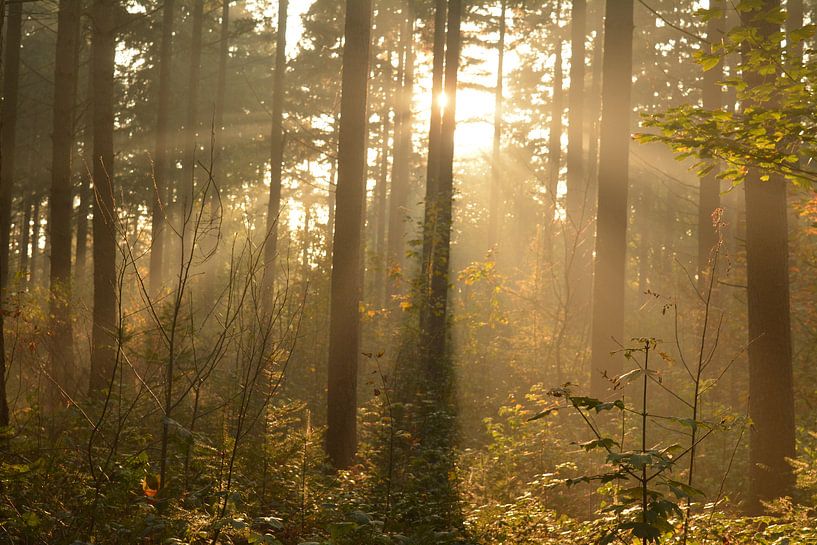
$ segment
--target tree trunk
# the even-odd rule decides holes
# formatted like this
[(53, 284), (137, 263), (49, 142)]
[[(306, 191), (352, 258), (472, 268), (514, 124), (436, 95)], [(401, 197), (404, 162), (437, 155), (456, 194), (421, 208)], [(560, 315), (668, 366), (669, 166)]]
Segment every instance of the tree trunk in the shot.
[[(49, 359), (53, 379), (70, 393), (75, 389), (68, 383), (74, 379), (73, 331), (70, 313), (72, 240), (71, 218), (73, 210), (72, 155), (77, 79), (77, 54), (80, 32), (81, 0), (60, 0), (59, 4), (55, 70), (52, 167), (52, 177), (49, 204), (50, 217), (48, 223), (51, 248), (50, 287), (50, 314)], [(49, 402), (54, 403), (56, 396), (52, 395)]]
[[(747, 281), (749, 343), (749, 415), (753, 423), (750, 432), (749, 511), (758, 513), (764, 510), (760, 502), (790, 495), (794, 488), (794, 473), (786, 459), (795, 457), (795, 439), (791, 334), (790, 325), (786, 183), (782, 177), (773, 175), (764, 183), (758, 170), (751, 169), (745, 181), (746, 211)], [(764, 0), (755, 10), (741, 13), (742, 25), (756, 29), (761, 43), (768, 43), (772, 34), (781, 30), (764, 16), (779, 8), (779, 0)], [(765, 84), (777, 74), (761, 75), (744, 67), (743, 76), (750, 88)], [(744, 55), (750, 55), (754, 42), (745, 44), (748, 50)]]
[(435, 194), (430, 204), (433, 212), (431, 229), (433, 238), (430, 266), (431, 271), (429, 301), (424, 305), (427, 315), (423, 332), (427, 339), (424, 345), (428, 350), (429, 379), (432, 386), (445, 388), (447, 381), (446, 370), (443, 361), (446, 354), (448, 295), (450, 266), (450, 250), (453, 192), (454, 135), (456, 126), (456, 98), (460, 51), (460, 30), (462, 15), (462, 0), (448, 0), (446, 48), (444, 71), (445, 77), (444, 88), (447, 98), (440, 131), (439, 167)]
[[(413, 120), (412, 111), (414, 76), (414, 27), (415, 21), (414, 0), (406, 0), (405, 5), (405, 22), (401, 32), (401, 54), (398, 80), (401, 85), (400, 94), (395, 116), (394, 139), (394, 153), (388, 215), (389, 219), (387, 247), (387, 266), (392, 277), (391, 270), (404, 274), (405, 264), (405, 221), (411, 158), (413, 150), (412, 136)], [(387, 286), (387, 300), (390, 304), (398, 292), (396, 281), (388, 281)]]
[(383, 75), (384, 80), (383, 91), (384, 101), (382, 110), (380, 114), (381, 120), (380, 165), (380, 170), (374, 193), (374, 208), (376, 223), (374, 246), (374, 253), (376, 264), (374, 268), (373, 295), (372, 299), (377, 308), (383, 308), (385, 301), (385, 286), (387, 270), (386, 247), (387, 201), (387, 186), (389, 174), (389, 136), (391, 131), (390, 122), (392, 100), (392, 78), (391, 51), (387, 49)]
[[(423, 229), (423, 250), (420, 275), (420, 283), (423, 291), (430, 289), (432, 269), (431, 262), (432, 245), (434, 244), (434, 218), (436, 214), (434, 204), (437, 194), (437, 188), (439, 173), (440, 140), (441, 136), (442, 118), (443, 74), (445, 63), (446, 31), (446, 19), (447, 5), (446, 0), (436, 0), (434, 28), (432, 79), (430, 115), (430, 125), (428, 141), (428, 150)], [(429, 313), (422, 311), (420, 329), (426, 330), (425, 319)]]
[(116, 44), (115, 27), (116, 0), (94, 0), (92, 9), (93, 31), (91, 56), (93, 85), (93, 174), (95, 194), (93, 216), (93, 248), (94, 296), (90, 384), (91, 394), (97, 394), (108, 385), (115, 365), (117, 320), (116, 257), (117, 216), (114, 205), (114, 156), (113, 143), (114, 121), (114, 77)]
[(164, 256), (166, 211), (170, 195), (168, 178), (169, 172), (169, 142), (172, 77), (173, 35), (175, 8), (175, 0), (164, 0), (162, 11), (162, 35), (159, 54), (158, 96), (153, 175), (154, 184), (151, 226), (152, 224), (149, 270), (149, 284), (151, 293), (156, 295), (163, 287)]
[(278, 250), (278, 226), (281, 207), (282, 175), (285, 140), (283, 125), (283, 112), (285, 91), (286, 55), (286, 36), (288, 0), (279, 0), (278, 11), (278, 25), (276, 35), (276, 48), (273, 95), (272, 102), (271, 152), (270, 156), (271, 176), (269, 199), (267, 214), (267, 239), (265, 248), (264, 289), (264, 296), (271, 299), (276, 275), (276, 261)]
[(586, 186), (584, 148), (584, 120), (585, 48), (587, 7), (586, 0), (573, 0), (571, 18), (571, 44), (570, 85), (568, 95), (569, 108), (568, 117), (567, 185), (566, 209), (568, 222), (575, 226), (577, 232), (585, 222)]
[(625, 311), (625, 270), (628, 212), (628, 172), (631, 113), (633, 6), (633, 0), (606, 3), (602, 96), (602, 112), (598, 182), (598, 209), (595, 265), (594, 274), (591, 349), (591, 391), (598, 397), (605, 391), (607, 382), (602, 375), (606, 370), (611, 377), (620, 371), (620, 363), (609, 354), (618, 348), (616, 341), (623, 342)]
[(0, 110), (0, 154), (2, 158), (0, 165), (0, 269), (2, 273), (0, 277), (0, 289), (5, 289), (8, 282), (12, 196), (15, 183), (15, 157), (18, 104), (18, 94), (22, 29), (22, 1), (17, 0), (8, 2), (8, 17), (4, 56), (3, 77), (3, 98)]
[(196, 170), (198, 116), (198, 99), (200, 82), (203, 22), (204, 0), (195, 0), (193, 7), (190, 64), (188, 78), (188, 93), (186, 98), (187, 108), (184, 135), (184, 151), (181, 190), (182, 214), (182, 259), (189, 253), (190, 249), (187, 245), (192, 244), (195, 236), (196, 222), (194, 207), (196, 188), (195, 178)]
[(499, 24), (499, 34), (497, 46), (497, 55), (498, 59), (496, 79), (494, 123), (491, 168), (491, 179), (489, 209), (489, 229), (488, 238), (491, 248), (496, 245), (499, 235), (502, 209), (501, 204), (502, 195), (501, 186), (502, 179), (501, 148), (503, 113), (503, 94), (505, 45), (507, 6), (507, 0), (501, 0), (501, 8)]
[(363, 219), (363, 203), (366, 187), (366, 112), (372, 8), (371, 0), (348, 0), (346, 7), (341, 106), (338, 152), (338, 177), (336, 198), (335, 235), (332, 255), (330, 329), (328, 372), (328, 414), (326, 448), (332, 464), (337, 468), (347, 468), (352, 464), (357, 448), (356, 416), (357, 404), (357, 377), (359, 350), (359, 305), (361, 294), (361, 234)]
[[(555, 15), (556, 19), (554, 23), (554, 36), (555, 60), (553, 70), (553, 82), (548, 147), (548, 177), (546, 217), (545, 222), (546, 227), (554, 223), (554, 216), (557, 206), (558, 184), (560, 173), (562, 150), (561, 138), (562, 134), (562, 116), (564, 108), (563, 101), (563, 63), (561, 31), (559, 25), (561, 14), (561, 0), (558, 0)], [(553, 230), (550, 230), (550, 236), (553, 236)], [(550, 245), (550, 241), (545, 242)]]
[[(717, 176), (717, 170), (713, 170), (700, 179), (698, 215), (698, 249), (697, 268), (699, 289), (703, 289), (708, 283), (706, 273), (709, 269), (710, 254), (717, 241), (717, 236), (713, 226), (712, 215), (715, 209), (720, 208), (720, 182)], [(720, 61), (717, 66), (703, 73), (702, 102), (704, 110), (715, 110), (722, 108), (721, 86), (719, 82), (723, 77), (723, 68)], [(713, 17), (707, 23), (707, 39), (714, 45), (719, 44), (722, 37), (722, 26), (725, 20), (720, 17)], [(710, 9), (716, 9), (722, 7), (718, 1), (710, 0)]]
[(19, 269), (18, 276), (24, 290), (28, 283), (29, 257), (29, 250), (31, 230), (31, 214), (32, 206), (31, 197), (27, 197), (23, 203), (23, 215), (20, 232)]

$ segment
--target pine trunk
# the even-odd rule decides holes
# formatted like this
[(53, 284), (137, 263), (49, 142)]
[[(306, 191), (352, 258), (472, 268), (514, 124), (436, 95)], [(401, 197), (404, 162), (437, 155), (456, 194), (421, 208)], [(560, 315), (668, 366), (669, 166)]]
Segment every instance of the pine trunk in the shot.
[(616, 342), (623, 342), (625, 311), (625, 268), (627, 237), (629, 148), (631, 115), (633, 4), (632, 0), (607, 3), (605, 21), (600, 148), (598, 179), (598, 206), (596, 248), (594, 275), (591, 345), (591, 390), (595, 396), (603, 395), (608, 383), (603, 375), (606, 371), (609, 377), (618, 374), (621, 364), (609, 354), (619, 348)]
[(369, 56), (372, 8), (371, 0), (348, 0), (346, 7), (341, 106), (338, 152), (338, 175), (336, 199), (335, 231), (332, 258), (328, 376), (328, 413), (326, 447), (331, 463), (337, 468), (347, 468), (353, 463), (357, 447), (356, 415), (357, 407), (357, 378), (359, 350), (359, 305), (361, 297), (361, 271), (363, 204), (366, 187), (367, 86), (369, 73)]

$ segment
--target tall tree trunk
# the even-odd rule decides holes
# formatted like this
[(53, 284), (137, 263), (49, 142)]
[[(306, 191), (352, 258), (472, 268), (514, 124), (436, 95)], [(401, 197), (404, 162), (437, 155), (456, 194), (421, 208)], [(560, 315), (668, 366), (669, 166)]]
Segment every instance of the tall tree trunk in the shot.
[(592, 267), (591, 238), (588, 227), (591, 209), (588, 185), (584, 140), (586, 130), (584, 110), (586, 101), (585, 92), (585, 42), (587, 31), (587, 9), (586, 0), (573, 0), (571, 18), (571, 48), (568, 126), (566, 224), (569, 235), (565, 254), (567, 282), (566, 311), (574, 316), (565, 318), (577, 324), (586, 324), (590, 313), (590, 290), (592, 283), (591, 271)]
[(149, 283), (151, 294), (157, 294), (162, 289), (163, 283), (166, 210), (170, 195), (168, 179), (169, 171), (169, 142), (172, 77), (173, 35), (174, 30), (175, 0), (164, 0), (162, 11), (162, 37), (160, 42), (157, 115), (155, 142), (153, 177), (155, 186), (153, 191), (151, 244), (149, 268)]
[(335, 235), (332, 255), (330, 328), (328, 374), (328, 414), (326, 448), (332, 464), (337, 468), (346, 468), (352, 464), (357, 448), (356, 414), (357, 406), (357, 377), (359, 350), (359, 305), (361, 294), (361, 236), (366, 179), (367, 90), (372, 9), (371, 0), (348, 0), (346, 7), (341, 106), (338, 152), (338, 177), (336, 198)]
[(575, 230), (580, 230), (585, 220), (585, 212), (586, 186), (584, 148), (585, 56), (586, 23), (587, 11), (586, 0), (573, 0), (571, 16), (571, 42), (570, 85), (568, 95), (569, 108), (568, 117), (567, 183), (566, 211), (569, 223), (575, 224)]
[(432, 232), (433, 240), (430, 260), (431, 276), (430, 280), (429, 301), (423, 306), (427, 314), (423, 332), (427, 339), (424, 345), (428, 349), (429, 379), (434, 387), (445, 387), (447, 382), (443, 362), (446, 352), (448, 296), (450, 265), (450, 248), (453, 196), (454, 135), (456, 126), (456, 99), (461, 40), (460, 31), (463, 7), (461, 0), (448, 0), (447, 29), (444, 72), (445, 76), (444, 89), (447, 99), (441, 126), (437, 181), (435, 194), (430, 204), (434, 213), (432, 217)]
[(495, 103), (491, 168), (491, 179), (489, 207), (489, 231), (488, 236), (490, 246), (494, 247), (497, 243), (500, 229), (502, 192), (501, 187), (502, 180), (501, 149), (503, 114), (503, 99), (504, 65), (507, 7), (507, 0), (501, 0), (501, 7), (499, 23), (499, 33), (497, 45), (497, 68), (495, 94)]
[[(715, 209), (720, 208), (720, 182), (714, 169), (700, 179), (699, 192), (698, 221), (698, 249), (697, 268), (699, 288), (703, 289), (708, 283), (706, 273), (709, 269), (710, 254), (717, 241), (717, 236), (713, 227), (712, 215)], [(705, 110), (713, 110), (722, 108), (722, 94), (720, 81), (723, 77), (723, 68), (720, 61), (717, 66), (704, 72), (702, 86), (702, 105)], [(714, 47), (720, 42), (722, 35), (721, 27), (725, 21), (722, 17), (712, 17), (707, 23), (707, 38), (712, 45), (709, 47)], [(710, 9), (717, 9), (723, 6), (715, 0), (710, 0)]]
[[(563, 70), (562, 39), (559, 24), (561, 16), (561, 0), (558, 0), (555, 13), (554, 33), (555, 60), (553, 70), (553, 83), (551, 107), (551, 118), (549, 130), (548, 151), (548, 159), (547, 216), (545, 220), (545, 226), (551, 225), (554, 221), (554, 216), (557, 206), (558, 184), (560, 173), (562, 150), (561, 138), (562, 134), (562, 116), (564, 108), (563, 101)], [(552, 229), (549, 236), (553, 236)], [(552, 243), (547, 241), (548, 246)]]
[(92, 9), (93, 31), (91, 57), (93, 85), (93, 171), (95, 196), (93, 214), (93, 248), (94, 296), (90, 384), (91, 394), (97, 394), (106, 387), (110, 380), (116, 356), (117, 301), (116, 256), (117, 216), (114, 206), (114, 156), (113, 143), (114, 121), (114, 77), (116, 44), (115, 27), (115, 10), (118, 3), (114, 0), (94, 0)]
[(286, 36), (288, 0), (279, 0), (278, 11), (278, 24), (276, 34), (276, 48), (273, 95), (272, 102), (271, 152), (270, 156), (271, 177), (267, 216), (267, 239), (265, 248), (264, 289), (264, 296), (271, 299), (276, 275), (276, 261), (278, 250), (278, 226), (281, 207), (282, 175), (285, 140), (283, 125), (283, 113), (285, 90), (286, 56)]
[[(50, 287), (50, 321), (49, 352), (50, 366), (53, 378), (69, 392), (73, 392), (74, 366), (73, 341), (73, 331), (70, 313), (72, 240), (71, 218), (73, 209), (72, 156), (77, 79), (77, 55), (80, 31), (81, 0), (60, 0), (59, 4), (56, 55), (55, 59), (52, 170), (51, 190), (49, 200), (50, 217), (48, 223), (51, 248)], [(50, 402), (54, 403), (56, 395), (50, 395)]]
[(0, 166), (0, 270), (4, 271), (0, 276), (0, 289), (5, 289), (8, 281), (12, 197), (15, 180), (15, 164), (16, 130), (18, 107), (18, 94), (22, 29), (22, 11), (23, 2), (18, 0), (10, 1), (6, 0), (8, 7), (8, 17), (3, 66), (3, 98), (0, 110), (0, 152), (2, 159)]
[(182, 257), (190, 252), (188, 245), (193, 243), (196, 218), (195, 220), (194, 204), (196, 192), (196, 185), (195, 181), (196, 169), (198, 114), (198, 99), (200, 83), (204, 0), (195, 0), (193, 7), (190, 64), (188, 78), (188, 93), (186, 99), (187, 108), (184, 135), (184, 151), (181, 190), (182, 214)]
[(625, 312), (625, 270), (628, 209), (628, 174), (631, 113), (633, 6), (633, 0), (607, 2), (605, 23), (600, 151), (598, 178), (598, 215), (594, 275), (591, 347), (591, 389), (596, 396), (603, 395), (607, 383), (602, 374), (606, 369), (609, 375), (616, 375), (621, 364), (610, 358), (610, 353), (618, 348), (615, 342), (623, 340)]
[[(415, 23), (414, 0), (406, 0), (404, 5), (405, 15), (404, 25), (401, 30), (401, 54), (398, 78), (401, 86), (395, 117), (394, 138), (394, 153), (388, 215), (389, 219), (387, 249), (387, 266), (389, 270), (404, 274), (405, 262), (405, 221), (410, 173), (410, 163), (413, 150), (412, 137), (413, 120), (412, 111), (414, 76), (414, 31)], [(387, 282), (387, 299), (390, 303), (397, 293), (397, 282)]]
[(381, 120), (380, 165), (380, 172), (376, 183), (374, 195), (374, 208), (376, 223), (374, 242), (374, 253), (376, 264), (374, 268), (373, 301), (380, 309), (385, 305), (385, 286), (387, 270), (386, 245), (387, 204), (387, 188), (389, 173), (389, 146), (391, 106), (393, 101), (392, 94), (392, 78), (391, 51), (387, 49), (383, 75), (384, 80), (383, 91), (384, 100), (382, 110), (380, 114)]
[[(753, 423), (750, 434), (749, 510), (756, 513), (763, 510), (760, 502), (791, 494), (794, 488), (794, 473), (786, 459), (795, 457), (795, 436), (789, 295), (786, 182), (782, 177), (773, 174), (767, 182), (761, 181), (759, 171), (752, 168), (745, 181), (746, 195), (746, 227), (749, 348), (749, 415)], [(741, 13), (742, 25), (756, 29), (761, 43), (768, 43), (780, 28), (765, 15), (780, 8), (779, 0), (764, 0), (754, 9)], [(744, 57), (743, 76), (750, 88), (766, 84), (778, 74), (761, 75), (745, 66), (749, 61)], [(747, 43), (745, 55), (750, 56), (754, 42)]]
[[(437, 194), (439, 171), (440, 143), (443, 111), (442, 106), (446, 40), (446, 22), (447, 4), (446, 0), (436, 0), (434, 26), (433, 56), (430, 119), (425, 196), (425, 204), (423, 224), (423, 250), (420, 275), (421, 286), (424, 291), (430, 289), (432, 271), (431, 260), (432, 247), (434, 243), (434, 221), (436, 213), (434, 205)], [(421, 312), (421, 330), (426, 329), (426, 322), (427, 312)]]

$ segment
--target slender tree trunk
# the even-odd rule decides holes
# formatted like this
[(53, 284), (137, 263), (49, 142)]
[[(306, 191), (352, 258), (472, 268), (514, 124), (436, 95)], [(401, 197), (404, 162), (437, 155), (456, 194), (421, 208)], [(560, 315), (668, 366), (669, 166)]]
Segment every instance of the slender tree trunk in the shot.
[[(709, 270), (710, 254), (717, 241), (717, 236), (713, 227), (712, 215), (715, 210), (720, 207), (720, 185), (717, 176), (717, 170), (713, 170), (700, 179), (698, 217), (698, 249), (697, 268), (699, 288), (703, 289), (708, 283), (705, 273)], [(723, 65), (719, 62), (717, 66), (703, 73), (702, 101), (704, 110), (715, 110), (721, 108), (723, 102), (720, 81), (723, 77)], [(725, 20), (720, 17), (713, 17), (707, 23), (707, 37), (713, 47), (720, 42), (722, 35), (721, 27)], [(715, 0), (710, 0), (710, 9), (719, 9), (721, 3)]]
[[(555, 60), (553, 70), (553, 83), (551, 107), (551, 118), (549, 130), (548, 151), (548, 161), (547, 214), (545, 221), (546, 226), (553, 224), (555, 211), (557, 206), (558, 184), (560, 173), (562, 153), (561, 137), (562, 133), (562, 117), (564, 108), (563, 99), (563, 70), (562, 39), (559, 25), (561, 14), (561, 0), (558, 0), (555, 14), (554, 33)], [(554, 235), (551, 229), (550, 236)], [(546, 241), (549, 246), (550, 241)]]
[(490, 196), (489, 207), (489, 242), (492, 248), (496, 245), (499, 237), (502, 208), (501, 206), (502, 192), (501, 188), (502, 180), (501, 146), (503, 115), (503, 99), (504, 65), (507, 7), (507, 0), (501, 0), (501, 7), (499, 25), (499, 34), (497, 46), (497, 68), (495, 94), (494, 126), (492, 151)]
[[(412, 137), (413, 120), (412, 111), (414, 76), (414, 27), (415, 23), (414, 0), (406, 0), (404, 7), (405, 12), (405, 22), (401, 32), (401, 55), (399, 71), (399, 79), (401, 86), (395, 117), (394, 138), (394, 156), (392, 168), (392, 179), (389, 200), (389, 219), (387, 249), (387, 266), (390, 271), (404, 273), (405, 265), (405, 221), (410, 173), (410, 163), (413, 150)], [(396, 281), (387, 282), (387, 299), (390, 303), (398, 292)]]
[(602, 375), (606, 370), (611, 377), (619, 371), (620, 363), (610, 357), (610, 353), (618, 348), (614, 341), (621, 342), (624, 333), (625, 271), (628, 206), (628, 172), (631, 113), (630, 109), (632, 62), (633, 0), (607, 2), (605, 23), (600, 151), (598, 178), (598, 215), (594, 275), (591, 347), (591, 388), (595, 396), (603, 395), (607, 382)]
[[(5, 427), (9, 425), (10, 420), (9, 409), (6, 392), (6, 385), (7, 365), (5, 351), (4, 318), (2, 308), (0, 310), (0, 427)], [(5, 152), (5, 134), (3, 130), (3, 116), (0, 114), (0, 195), (5, 192), (8, 184), (2, 174)], [(6, 5), (6, 0), (0, 0), (0, 59), (2, 59), (3, 33)], [(0, 259), (0, 291), (5, 286), (8, 273), (7, 268), (3, 266), (2, 259)], [(0, 308), (3, 303), (2, 293), (0, 293)], [(6, 254), (8, 249), (6, 245)]]
[(40, 211), (41, 207), (41, 196), (37, 194), (33, 195), (32, 222), (32, 231), (31, 252), (30, 267), (29, 284), (35, 287), (37, 280), (40, 254), (39, 245), (41, 225)]
[[(50, 366), (53, 378), (69, 392), (73, 392), (74, 363), (73, 344), (73, 331), (70, 313), (72, 239), (71, 218), (73, 210), (73, 188), (72, 155), (77, 79), (77, 55), (80, 31), (81, 0), (60, 0), (59, 4), (55, 72), (53, 130), (52, 173), (49, 207), (50, 217), (48, 223), (51, 248), (50, 287), (50, 319), (49, 352)], [(56, 395), (49, 395), (50, 402), (54, 403)]]
[(160, 43), (157, 116), (155, 142), (153, 177), (155, 187), (153, 189), (151, 246), (149, 268), (149, 284), (151, 293), (156, 294), (162, 289), (163, 283), (165, 234), (166, 210), (170, 195), (168, 178), (169, 172), (169, 155), (171, 104), (173, 40), (175, 8), (175, 0), (164, 0), (162, 11), (162, 37)]
[(29, 257), (29, 250), (31, 230), (31, 214), (32, 206), (31, 197), (27, 197), (23, 203), (23, 216), (21, 224), (19, 262), (19, 271), (18, 275), (24, 290), (28, 283)]
[(424, 332), (427, 340), (424, 344), (428, 350), (429, 378), (431, 386), (444, 388), (447, 382), (446, 369), (443, 363), (446, 353), (448, 297), (450, 266), (450, 249), (453, 196), (454, 135), (456, 126), (456, 99), (461, 40), (460, 31), (463, 7), (461, 0), (448, 0), (447, 29), (444, 73), (445, 77), (444, 88), (447, 98), (440, 131), (439, 168), (435, 195), (430, 204), (434, 213), (432, 217), (433, 240), (430, 264), (431, 272), (429, 300), (424, 306), (427, 313)]
[(198, 121), (198, 100), (200, 83), (204, 0), (194, 0), (192, 16), (192, 32), (190, 62), (188, 78), (188, 92), (186, 99), (187, 108), (184, 135), (184, 152), (181, 190), (182, 214), (182, 257), (188, 252), (187, 244), (193, 244), (193, 239), (195, 226), (194, 207), (196, 188), (195, 178), (196, 174), (197, 137)]
[(381, 119), (380, 166), (379, 176), (376, 183), (374, 197), (376, 224), (374, 246), (374, 252), (376, 264), (374, 268), (373, 301), (379, 308), (383, 308), (385, 301), (385, 286), (387, 270), (386, 245), (387, 205), (387, 188), (389, 173), (389, 136), (391, 131), (390, 122), (392, 99), (392, 78), (391, 51), (387, 51), (383, 76), (384, 80), (383, 93), (384, 99), (383, 108), (380, 114)]
[(585, 202), (587, 190), (586, 184), (584, 148), (585, 56), (586, 23), (587, 13), (586, 0), (573, 0), (571, 18), (571, 43), (570, 84), (568, 96), (569, 107), (568, 120), (567, 183), (566, 211), (569, 222), (575, 225), (575, 231), (580, 230), (585, 220)]
[(273, 95), (272, 104), (271, 154), (270, 155), (271, 177), (267, 216), (267, 240), (265, 248), (264, 289), (264, 296), (271, 298), (276, 274), (276, 260), (278, 251), (278, 227), (281, 208), (282, 175), (285, 140), (283, 125), (283, 114), (285, 91), (286, 59), (286, 37), (288, 0), (279, 0), (278, 25), (276, 35), (276, 48)]
[(94, 0), (92, 9), (93, 31), (91, 57), (93, 85), (93, 172), (95, 196), (93, 214), (93, 248), (94, 296), (90, 384), (91, 393), (95, 395), (107, 386), (115, 363), (117, 315), (116, 288), (116, 256), (117, 216), (114, 205), (114, 157), (113, 142), (114, 120), (114, 76), (116, 43), (115, 28), (116, 0)]
[(15, 183), (15, 157), (18, 104), (18, 94), (22, 29), (22, 1), (17, 0), (11, 1), (5, 0), (8, 7), (8, 17), (3, 65), (3, 98), (0, 110), (0, 131), (2, 161), (0, 165), (0, 269), (3, 273), (0, 277), (0, 289), (5, 289), (8, 281), (12, 196)]
[[(792, 359), (789, 295), (786, 180), (773, 174), (767, 182), (761, 181), (759, 171), (752, 169), (746, 179), (746, 213), (747, 279), (749, 343), (749, 415), (753, 423), (750, 433), (749, 510), (756, 514), (764, 510), (760, 502), (792, 494), (794, 487), (794, 473), (787, 459), (795, 457), (795, 438)], [(743, 25), (757, 30), (761, 42), (766, 43), (781, 29), (764, 15), (780, 8), (779, 0), (764, 0), (756, 9), (740, 13)], [(778, 75), (761, 75), (743, 66), (743, 76), (750, 88), (765, 84)], [(750, 55), (754, 43), (747, 43), (744, 55)]]
[(337, 208), (335, 220), (335, 235), (332, 255), (330, 329), (328, 373), (328, 414), (326, 447), (331, 462), (337, 468), (348, 468), (353, 462), (357, 446), (356, 418), (357, 402), (357, 375), (359, 351), (359, 305), (361, 294), (361, 236), (366, 179), (367, 86), (368, 82), (372, 8), (371, 0), (347, 0), (346, 10), (338, 157)]

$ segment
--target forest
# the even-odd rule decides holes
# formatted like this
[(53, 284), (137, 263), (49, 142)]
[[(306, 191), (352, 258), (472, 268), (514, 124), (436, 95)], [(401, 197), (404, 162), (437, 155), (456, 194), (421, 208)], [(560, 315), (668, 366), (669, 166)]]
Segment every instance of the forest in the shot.
[(817, 2), (781, 0), (0, 0), (0, 544), (305, 545), (817, 544), (817, 238)]

